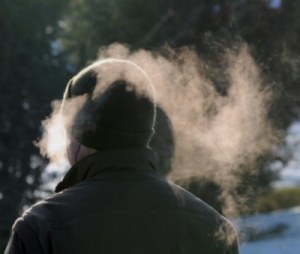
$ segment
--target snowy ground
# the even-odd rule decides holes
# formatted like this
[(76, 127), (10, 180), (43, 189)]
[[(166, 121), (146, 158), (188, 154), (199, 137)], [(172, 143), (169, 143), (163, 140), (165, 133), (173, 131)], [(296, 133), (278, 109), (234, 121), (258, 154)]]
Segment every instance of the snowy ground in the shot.
[[(285, 140), (285, 145), (284, 149), (280, 149), (278, 152), (279, 157), (282, 157), (288, 160), (286, 165), (280, 165), (280, 162), (277, 162), (278, 169), (284, 168), (281, 170), (279, 170), (280, 174), (279, 173), (280, 179), (274, 183), (274, 187), (278, 187), (280, 188), (285, 187), (300, 186), (300, 120), (295, 120), (290, 126), (287, 131), (287, 134)], [(276, 165), (274, 164), (274, 165), (276, 169)]]
[(259, 214), (242, 218), (235, 221), (234, 223), (240, 234), (240, 238), (247, 242), (241, 242), (240, 249), (240, 254), (300, 254), (300, 207), (290, 209), (266, 214)]
[[(240, 251), (241, 254), (300, 254), (300, 207), (290, 209), (266, 214), (259, 214), (238, 219), (234, 222), (239, 232), (241, 240)], [(288, 153), (283, 156), (289, 159), (287, 163), (280, 172), (280, 179), (274, 183), (274, 187), (281, 188), (287, 187), (300, 186), (300, 119), (291, 124), (288, 130), (285, 142), (287, 147), (281, 152)], [(277, 166), (282, 169), (282, 164)]]

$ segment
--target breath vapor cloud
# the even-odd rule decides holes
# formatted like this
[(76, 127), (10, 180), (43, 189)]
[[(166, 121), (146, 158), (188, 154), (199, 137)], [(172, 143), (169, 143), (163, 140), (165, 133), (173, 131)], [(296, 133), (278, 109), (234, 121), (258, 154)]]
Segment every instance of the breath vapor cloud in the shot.
[[(253, 163), (259, 156), (271, 150), (276, 140), (276, 132), (267, 116), (269, 104), (272, 98), (272, 94), (266, 87), (259, 68), (252, 57), (247, 46), (243, 45), (237, 51), (227, 50), (223, 57), (226, 64), (224, 74), (228, 83), (228, 89), (226, 95), (219, 94), (212, 81), (207, 74), (210, 70), (205, 62), (191, 48), (184, 48), (174, 51), (169, 49), (168, 54), (162, 54), (141, 49), (132, 52), (125, 46), (121, 44), (113, 44), (99, 50), (98, 61), (99, 67), (98, 75), (101, 80), (101, 85), (95, 89), (95, 97), (109, 83), (120, 76), (138, 86), (141, 92), (145, 89), (152, 89), (149, 83), (154, 85), (156, 103), (166, 112), (173, 126), (175, 141), (175, 153), (169, 177), (174, 180), (191, 176), (205, 176), (213, 179), (221, 185), (226, 196), (238, 181), (233, 173), (237, 168)], [(62, 123), (59, 113), (60, 102), (55, 102), (52, 115), (43, 124), (45, 132), (40, 144), (43, 154), (47, 155), (53, 162), (63, 159), (65, 146), (64, 135), (60, 130), (61, 126), (69, 123)], [(71, 111), (65, 121), (72, 121), (72, 117), (80, 108), (83, 103), (73, 102), (67, 102), (72, 104)], [(101, 65), (100, 62), (108, 58), (119, 59), (119, 63)], [(227, 206), (231, 208), (232, 199), (226, 198)]]

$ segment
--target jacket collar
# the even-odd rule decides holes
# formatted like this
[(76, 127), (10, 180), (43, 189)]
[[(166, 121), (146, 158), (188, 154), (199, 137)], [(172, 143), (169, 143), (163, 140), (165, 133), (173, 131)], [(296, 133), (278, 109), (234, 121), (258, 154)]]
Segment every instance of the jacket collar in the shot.
[(157, 172), (157, 158), (155, 154), (151, 149), (145, 148), (127, 148), (116, 150), (102, 151), (86, 157), (75, 164), (66, 174), (62, 181), (55, 187), (55, 192), (59, 192), (89, 178), (93, 177), (104, 172), (119, 170), (126, 168), (131, 168), (146, 172)]

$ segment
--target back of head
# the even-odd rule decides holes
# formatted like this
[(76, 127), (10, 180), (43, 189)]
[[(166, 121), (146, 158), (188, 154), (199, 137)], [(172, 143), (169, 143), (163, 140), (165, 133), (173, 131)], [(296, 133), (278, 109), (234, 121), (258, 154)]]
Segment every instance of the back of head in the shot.
[[(153, 129), (155, 118), (155, 105), (153, 95), (141, 91), (146, 90), (139, 90), (139, 84), (135, 84), (131, 81), (125, 80), (124, 75), (118, 75), (108, 83), (104, 84), (104, 79), (100, 74), (99, 65), (95, 64), (84, 69), (71, 79), (67, 87), (65, 94), (62, 112), (66, 112), (65, 108), (71, 105), (78, 107), (67, 130), (69, 137), (86, 146), (98, 150), (110, 148), (129, 147), (147, 147), (153, 133)], [(73, 104), (67, 104), (68, 100), (73, 100)], [(108, 63), (113, 69), (114, 63)], [(116, 68), (121, 67), (116, 64)]]

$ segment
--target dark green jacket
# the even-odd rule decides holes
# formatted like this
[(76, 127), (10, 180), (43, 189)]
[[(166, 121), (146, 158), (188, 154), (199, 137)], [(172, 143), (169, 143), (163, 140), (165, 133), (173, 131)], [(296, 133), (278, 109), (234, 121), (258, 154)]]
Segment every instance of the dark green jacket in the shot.
[(11, 238), (6, 250), (5, 254), (18, 253), (89, 254), (89, 253), (110, 254), (180, 254), (184, 253), (193, 254), (238, 254), (238, 245), (235, 231), (229, 222), (209, 206), (190, 193), (160, 177), (156, 172), (156, 158), (150, 149), (126, 149), (115, 151), (109, 151), (95, 154), (84, 159), (71, 168), (57, 188), (58, 193), (34, 206), (24, 213), (24, 215), (15, 222)]

